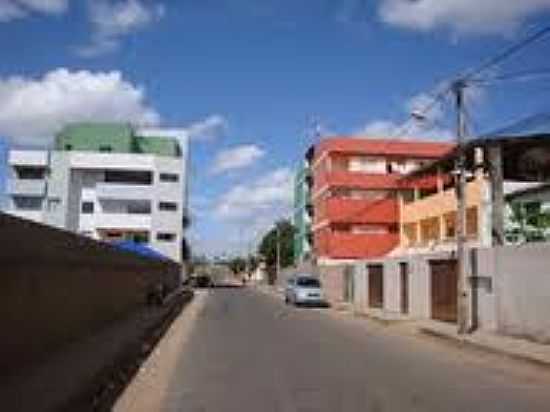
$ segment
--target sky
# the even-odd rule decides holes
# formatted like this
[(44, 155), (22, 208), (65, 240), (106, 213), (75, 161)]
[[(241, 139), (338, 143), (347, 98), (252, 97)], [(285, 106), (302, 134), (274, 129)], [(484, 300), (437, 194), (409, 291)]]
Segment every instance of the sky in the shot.
[[(453, 75), (472, 67), (550, 22), (550, 0), (291, 0), (0, 0), (0, 193), (5, 185), (5, 150), (15, 146), (46, 147), (64, 123), (83, 120), (126, 121), (141, 125), (182, 126), (191, 140), (191, 228), (187, 233), (194, 252), (212, 255), (231, 254), (251, 248), (274, 220), (289, 215), (292, 199), (292, 177), (304, 151), (316, 138), (316, 134), (435, 139), (453, 139), (452, 106), (450, 100), (434, 107), (424, 122), (402, 125), (412, 112), (422, 110)], [(492, 83), (467, 90), (471, 135), (497, 128), (533, 113), (550, 110), (548, 77)], [(533, 69), (550, 69), (550, 40), (545, 38), (483, 75), (487, 77)]]

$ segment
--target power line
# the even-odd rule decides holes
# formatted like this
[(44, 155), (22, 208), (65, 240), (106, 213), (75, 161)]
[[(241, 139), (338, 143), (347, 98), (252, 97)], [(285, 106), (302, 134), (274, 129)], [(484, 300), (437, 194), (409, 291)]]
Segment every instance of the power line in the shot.
[(472, 79), (476, 75), (492, 67), (493, 67), (517, 53), (530, 44), (550, 33), (550, 26), (546, 26), (540, 30), (507, 48), (500, 53), (488, 59), (477, 67), (477, 68), (467, 71), (465, 75), (461, 76), (461, 81), (467, 81)]
[(511, 73), (506, 73), (489, 77), (486, 77), (482, 79), (473, 79), (468, 82), (479, 85), (490, 85), (496, 83), (496, 82), (513, 80), (522, 81), (536, 80), (542, 77), (550, 76), (550, 68), (541, 68), (539, 69), (533, 69), (527, 70)]
[(507, 48), (501, 52), (487, 59), (478, 66), (472, 69), (466, 70), (463, 74), (456, 76), (453, 80), (449, 81), (447, 85), (432, 98), (432, 101), (423, 108), (410, 115), (408, 120), (394, 133), (394, 137), (401, 135), (409, 129), (410, 123), (427, 114), (451, 92), (455, 89), (457, 85), (467, 86), (470, 82), (474, 83), (483, 80), (480, 78), (476, 79), (475, 76), (497, 65), (517, 53), (530, 44), (540, 39), (550, 33), (550, 26), (547, 26), (533, 34)]

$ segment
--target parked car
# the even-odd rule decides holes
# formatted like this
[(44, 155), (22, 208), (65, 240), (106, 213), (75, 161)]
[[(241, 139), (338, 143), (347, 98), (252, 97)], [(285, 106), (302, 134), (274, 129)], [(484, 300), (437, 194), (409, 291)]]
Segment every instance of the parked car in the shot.
[(291, 277), (288, 281), (285, 290), (285, 303), (290, 303), (296, 305), (305, 305), (326, 306), (327, 304), (322, 288), (320, 280), (315, 276), (308, 274), (298, 274)]

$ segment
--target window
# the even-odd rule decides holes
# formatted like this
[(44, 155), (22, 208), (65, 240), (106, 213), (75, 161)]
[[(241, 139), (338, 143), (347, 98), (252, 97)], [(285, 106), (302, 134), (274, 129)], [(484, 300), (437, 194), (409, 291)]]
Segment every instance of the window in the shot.
[(538, 226), (541, 214), (541, 203), (537, 201), (524, 202), (524, 207), (526, 219), (526, 224), (533, 226)]
[(124, 237), (122, 232), (114, 231), (107, 231), (105, 234), (105, 239), (110, 241), (115, 240), (123, 240)]
[(57, 198), (48, 198), (47, 201), (47, 210), (50, 211), (55, 211), (61, 203), (61, 199)]
[(446, 239), (454, 239), (456, 235), (456, 212), (450, 212), (444, 215), (444, 222), (445, 226), (444, 231), (444, 235)]
[(308, 288), (320, 288), (321, 286), (319, 280), (315, 278), (309, 277), (299, 277), (301, 278), (297, 278), (297, 282), (296, 282), (298, 286)]
[(137, 232), (133, 233), (128, 236), (133, 242), (141, 244), (150, 242), (149, 241), (149, 232)]
[(102, 152), (110, 152), (112, 151), (112, 147), (108, 145), (102, 145), (99, 147), (99, 151)]
[(173, 202), (159, 202), (158, 207), (160, 211), (177, 211), (178, 207), (177, 203)]
[(175, 240), (176, 235), (174, 233), (170, 233), (160, 232), (158, 233), (157, 234), (157, 240), (162, 241), (170, 242)]
[(179, 180), (179, 176), (178, 174), (166, 173), (160, 173), (159, 177), (161, 182), (178, 182)]
[(132, 202), (127, 205), (127, 213), (132, 214), (150, 214), (151, 212), (151, 203), (148, 201), (141, 202), (137, 201), (136, 202)]
[(39, 180), (44, 178), (45, 176), (45, 168), (41, 167), (17, 167), (16, 169), (16, 173), (18, 178), (24, 180), (33, 180), (37, 179)]
[(105, 173), (105, 182), (110, 183), (122, 183), (126, 184), (149, 185), (152, 183), (152, 173), (148, 171), (136, 171), (114, 170), (107, 170)]
[(477, 238), (478, 232), (478, 212), (477, 207), (471, 207), (466, 210), (466, 234), (468, 237)]
[(72, 149), (72, 145), (70, 144), (65, 144), (64, 147), (66, 151), (71, 151)]
[(81, 205), (81, 212), (84, 214), (90, 214), (94, 213), (94, 203), (89, 201), (83, 201)]
[(12, 198), (16, 208), (16, 209), (23, 210), (33, 211), (37, 211), (41, 210), (42, 206), (43, 198), (39, 197), (29, 196), (16, 196)]

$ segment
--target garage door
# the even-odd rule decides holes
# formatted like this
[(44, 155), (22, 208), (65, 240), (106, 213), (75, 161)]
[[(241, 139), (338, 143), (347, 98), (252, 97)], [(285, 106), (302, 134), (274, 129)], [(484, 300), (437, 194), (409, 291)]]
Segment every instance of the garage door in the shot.
[(376, 308), (383, 308), (383, 265), (368, 265), (368, 285), (369, 307)]
[(456, 260), (437, 260), (435, 261), (430, 261), (431, 275), (431, 310), (433, 319), (448, 322), (457, 322), (457, 264)]

